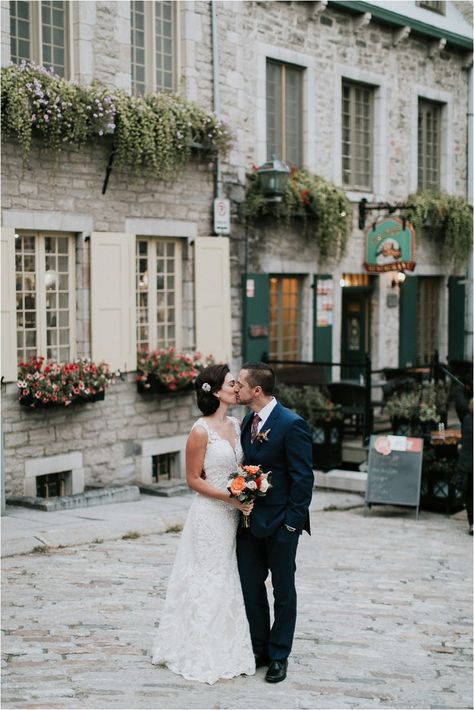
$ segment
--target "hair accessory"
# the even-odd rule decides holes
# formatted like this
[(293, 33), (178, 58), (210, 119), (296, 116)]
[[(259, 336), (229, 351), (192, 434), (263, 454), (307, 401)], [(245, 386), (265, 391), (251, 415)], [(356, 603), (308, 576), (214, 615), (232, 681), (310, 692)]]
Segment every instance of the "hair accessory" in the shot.
[(211, 391), (211, 387), (209, 383), (205, 382), (202, 385), (202, 390), (206, 392), (210, 392)]

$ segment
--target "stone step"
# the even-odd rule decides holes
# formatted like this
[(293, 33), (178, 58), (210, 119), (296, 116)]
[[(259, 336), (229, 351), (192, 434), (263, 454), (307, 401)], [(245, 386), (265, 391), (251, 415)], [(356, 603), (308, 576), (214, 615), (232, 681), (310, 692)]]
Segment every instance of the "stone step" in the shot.
[(16, 496), (8, 497), (6, 502), (10, 505), (31, 508), (46, 511), (54, 511), (88, 507), (113, 503), (136, 501), (140, 499), (140, 492), (138, 487), (134, 485), (125, 485), (121, 486), (89, 487), (84, 492), (65, 496), (47, 498), (23, 496)]
[(333, 469), (325, 473), (318, 471), (315, 472), (315, 484), (316, 488), (322, 488), (361, 493), (365, 494), (367, 479), (367, 473), (365, 472), (342, 470), (344, 469)]
[(171, 497), (190, 493), (190, 489), (186, 482), (182, 481), (168, 481), (152, 484), (145, 484), (141, 482), (137, 482), (136, 484), (142, 494), (166, 497)]

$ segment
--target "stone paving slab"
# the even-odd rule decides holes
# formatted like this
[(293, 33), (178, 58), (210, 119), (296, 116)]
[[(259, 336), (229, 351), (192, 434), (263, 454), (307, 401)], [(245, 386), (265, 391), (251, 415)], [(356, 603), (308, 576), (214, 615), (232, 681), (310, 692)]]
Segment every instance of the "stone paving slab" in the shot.
[(265, 683), (263, 668), (253, 676), (221, 681), (211, 687), (182, 679), (168, 670), (150, 665), (149, 651), (164, 599), (167, 582), (180, 533), (154, 534), (132, 539), (118, 539), (3, 559), (3, 708), (472, 708), (472, 539), (466, 533), (465, 512), (452, 517), (422, 512), (417, 522), (412, 511), (376, 506), (365, 517), (361, 508), (312, 512), (313, 536), (303, 535), (298, 554), (299, 615), (287, 681), (276, 686)]

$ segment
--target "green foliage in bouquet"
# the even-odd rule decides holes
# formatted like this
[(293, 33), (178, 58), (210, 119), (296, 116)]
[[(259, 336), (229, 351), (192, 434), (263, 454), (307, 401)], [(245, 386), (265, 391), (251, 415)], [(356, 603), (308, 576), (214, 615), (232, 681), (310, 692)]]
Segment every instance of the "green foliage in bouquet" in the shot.
[(110, 372), (108, 365), (104, 362), (97, 364), (86, 358), (76, 360), (72, 362), (60, 364), (52, 362), (47, 363), (44, 357), (31, 357), (28, 361), (19, 363), (18, 380), (17, 384), (20, 403), (33, 407), (46, 406), (67, 406), (76, 401), (94, 401), (115, 379), (115, 374)]
[(466, 199), (443, 192), (424, 191), (409, 196), (408, 202), (415, 207), (407, 213), (407, 217), (414, 225), (418, 236), (433, 239), (439, 244), (442, 257), (459, 264), (464, 264), (468, 260), (472, 245), (473, 219), (473, 212), (472, 207)]
[(318, 387), (306, 385), (300, 387), (278, 384), (278, 395), (279, 399), (283, 405), (294, 410), (301, 416), (308, 421), (311, 427), (317, 427), (322, 421), (331, 422), (343, 420), (343, 414), (341, 405), (336, 404), (326, 397)]
[(152, 388), (155, 382), (165, 391), (174, 392), (190, 388), (193, 384), (200, 371), (215, 361), (212, 356), (203, 357), (199, 352), (177, 353), (173, 347), (165, 349), (152, 350), (142, 349), (137, 354), (137, 382), (146, 390)]
[(261, 191), (258, 173), (254, 171), (248, 177), (244, 214), (251, 223), (262, 217), (269, 217), (288, 224), (294, 218), (303, 218), (307, 235), (313, 235), (323, 259), (334, 258), (341, 258), (345, 253), (352, 223), (352, 206), (346, 195), (345, 191), (329, 181), (304, 169), (300, 170), (293, 169), (289, 179), (281, 202), (267, 201)]
[(1, 69), (1, 97), (3, 137), (13, 136), (18, 140), (25, 162), (30, 153), (33, 136), (38, 136), (51, 151), (59, 152), (62, 147), (79, 148), (89, 142), (103, 143), (114, 150), (114, 167), (140, 172), (149, 169), (160, 179), (169, 179), (175, 176), (181, 167), (190, 160), (193, 149), (198, 147), (210, 155), (225, 154), (233, 143), (229, 127), (222, 119), (185, 98), (169, 94), (160, 93), (138, 98), (132, 97), (122, 90), (110, 90), (96, 82), (90, 86), (82, 86), (74, 82), (70, 82), (35, 64), (23, 62), (19, 65), (11, 65)]

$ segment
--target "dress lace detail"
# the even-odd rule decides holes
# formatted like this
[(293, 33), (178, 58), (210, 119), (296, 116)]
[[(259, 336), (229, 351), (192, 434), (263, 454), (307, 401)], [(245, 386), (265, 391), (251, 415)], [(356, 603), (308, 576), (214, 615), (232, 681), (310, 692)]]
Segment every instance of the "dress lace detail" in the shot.
[[(229, 504), (197, 494), (189, 510), (170, 577), (164, 606), (156, 639), (153, 647), (152, 660), (154, 664), (163, 665), (188, 679), (212, 684), (222, 678), (229, 678), (242, 674), (255, 674), (255, 664), (236, 561), (236, 531), (239, 519), (238, 511)], [(238, 420), (232, 417), (236, 435), (235, 451), (230, 443), (211, 428), (203, 416), (192, 427), (201, 426), (208, 432), (208, 442), (204, 462), (206, 480), (220, 490), (225, 490), (229, 475), (243, 459)]]

